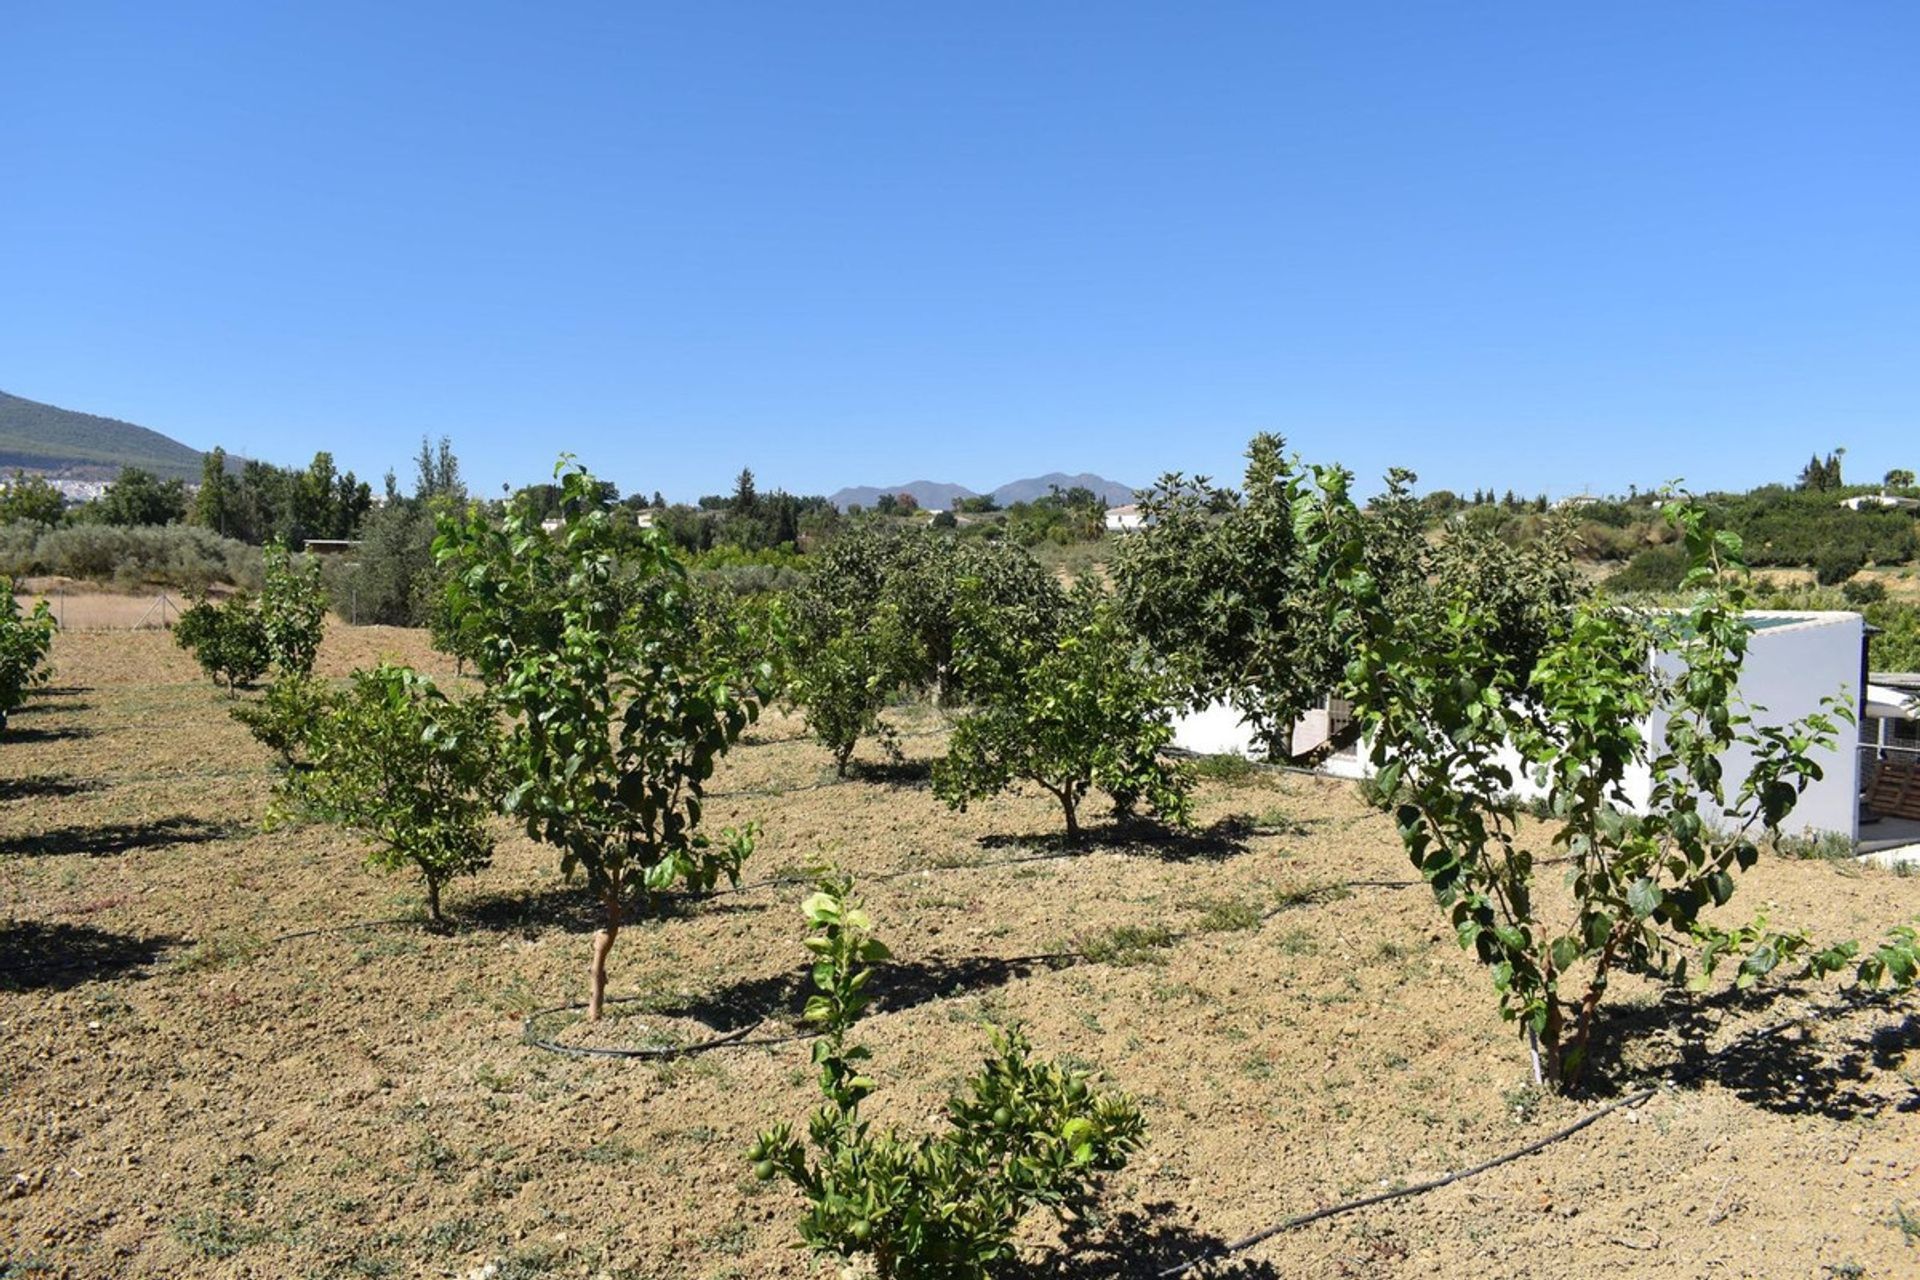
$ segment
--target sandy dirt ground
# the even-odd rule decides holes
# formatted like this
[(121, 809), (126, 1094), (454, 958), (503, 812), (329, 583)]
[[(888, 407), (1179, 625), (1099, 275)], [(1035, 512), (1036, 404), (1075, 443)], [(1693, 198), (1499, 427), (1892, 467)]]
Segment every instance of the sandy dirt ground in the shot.
[[(1849, 1004), (1830, 986), (1686, 1004), (1617, 982), (1606, 1070), (1583, 1098), (1540, 1097), (1481, 968), (1458, 949), (1425, 888), (1413, 885), (1390, 825), (1340, 782), (1269, 772), (1203, 785), (1197, 836), (1099, 830), (1083, 853), (1060, 850), (1051, 800), (1016, 795), (950, 814), (924, 782), (942, 730), (930, 711), (902, 712), (906, 762), (840, 781), (794, 719), (773, 716), (723, 766), (708, 821), (760, 821), (766, 833), (746, 877), (760, 883), (826, 858), (851, 871), (896, 960), (858, 1037), (874, 1049), (874, 1117), (919, 1127), (984, 1052), (992, 1025), (1022, 1025), (1040, 1052), (1095, 1066), (1144, 1105), (1149, 1145), (1112, 1184), (1102, 1219), (1064, 1233), (1039, 1219), (1022, 1243), (1029, 1275), (1133, 1277), (1316, 1206), (1455, 1170), (1538, 1138), (1686, 1062), (1698, 1072), (1546, 1150), (1471, 1180), (1280, 1235), (1247, 1252), (1241, 1274), (1319, 1277), (1896, 1277), (1920, 1275), (1920, 1024), (1910, 1003)], [(218, 693), (164, 634), (62, 634), (54, 686), (15, 717), (0, 753), (0, 1277), (801, 1277), (817, 1271), (796, 1245), (797, 1195), (753, 1179), (743, 1152), (759, 1126), (804, 1118), (816, 1100), (805, 1044), (751, 1045), (665, 1062), (566, 1058), (522, 1042), (528, 1012), (582, 998), (591, 918), (582, 894), (560, 882), (556, 857), (504, 825), (494, 866), (448, 891), (452, 933), (422, 930), (418, 886), (366, 870), (356, 841), (324, 827), (269, 825), (274, 773)], [(756, 1025), (751, 1040), (785, 1031), (802, 990), (800, 886), (753, 883), (623, 933), (611, 959), (619, 1016), (590, 1031), (561, 1014), (540, 1023), (560, 1042), (648, 1044)], [(1767, 857), (1732, 904), (1829, 936), (1872, 936), (1920, 913), (1920, 877)], [(384, 656), (445, 668), (416, 632), (335, 627), (321, 664), (334, 677)], [(1762, 1041), (1740, 1036), (1796, 1017), (1802, 1021)]]

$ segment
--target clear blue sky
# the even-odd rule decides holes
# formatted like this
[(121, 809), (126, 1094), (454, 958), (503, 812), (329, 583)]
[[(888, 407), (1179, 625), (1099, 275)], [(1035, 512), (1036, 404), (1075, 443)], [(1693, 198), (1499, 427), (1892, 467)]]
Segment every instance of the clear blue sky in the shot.
[(289, 463), (324, 445), (365, 476), (407, 467), (420, 433), (449, 434), (477, 486), (540, 477), (564, 447), (625, 487), (684, 497), (724, 489), (741, 464), (796, 492), (930, 477), (981, 486), (1050, 469), (1088, 469), (1141, 484), (1167, 468), (1235, 475), (1245, 438), (1263, 428), (1369, 475), (1403, 462), (1431, 486), (1603, 491), (1682, 476), (1703, 487), (1791, 478), (1813, 448), (1847, 445), (1849, 479), (1920, 463), (1920, 7), (1909, 3), (1387, 4), (368, 4), (0, 3), (0, 388)]

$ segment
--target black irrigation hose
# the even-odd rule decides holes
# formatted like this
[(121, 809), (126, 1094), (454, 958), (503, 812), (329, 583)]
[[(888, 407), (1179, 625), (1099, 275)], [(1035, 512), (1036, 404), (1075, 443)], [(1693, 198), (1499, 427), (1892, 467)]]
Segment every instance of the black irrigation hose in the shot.
[(1419, 1195), (1472, 1177), (1536, 1153), (1575, 1134), (1622, 1108), (1637, 1106), (1655, 1096), (1662, 1086), (1672, 1087), (1707, 1073), (1709, 1064), (1748, 1042), (1771, 1038), (1786, 1029), (1803, 1024), (1822, 1011), (1815, 1010), (1743, 1034), (1694, 1065), (1672, 1071), (1660, 1084), (1651, 1085), (1618, 1099), (1533, 1142), (1470, 1167), (1426, 1181), (1322, 1207), (1288, 1219), (1157, 1272), (1155, 1280), (1169, 1280), (1251, 1248), (1271, 1238), (1318, 1221), (1398, 1199)]
[(1535, 1153), (1576, 1133), (1616, 1110), (1644, 1102), (1658, 1093), (1658, 1086), (1650, 1086), (1588, 1114), (1564, 1128), (1522, 1147), (1467, 1168), (1430, 1180), (1323, 1207), (1297, 1216), (1157, 1272), (1157, 1280), (1171, 1280), (1210, 1263), (1243, 1251), (1275, 1236), (1321, 1220), (1398, 1199), (1422, 1194), (1477, 1175)]
[(530, 1013), (523, 1022), (522, 1041), (531, 1047), (567, 1056), (654, 1060), (669, 1060), (692, 1056), (718, 1049), (773, 1046), (815, 1038), (820, 1033), (812, 1031), (755, 1039), (745, 1038), (767, 1021), (764, 1017), (737, 1029), (706, 1040), (686, 1045), (631, 1048), (568, 1045), (540, 1036), (536, 1030), (536, 1021), (561, 1013), (577, 1012), (588, 1008), (584, 1003), (571, 1003), (538, 1009)]

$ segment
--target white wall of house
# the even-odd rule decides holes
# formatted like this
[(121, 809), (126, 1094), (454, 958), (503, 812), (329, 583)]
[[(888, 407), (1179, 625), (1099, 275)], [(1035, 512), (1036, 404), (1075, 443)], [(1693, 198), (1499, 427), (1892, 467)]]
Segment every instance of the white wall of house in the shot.
[[(1843, 693), (1858, 710), (1864, 633), (1861, 615), (1842, 612), (1783, 614), (1755, 613), (1755, 620), (1782, 620), (1753, 633), (1742, 673), (1740, 694), (1750, 704), (1756, 725), (1784, 724), (1819, 710), (1822, 698)], [(1809, 786), (1785, 826), (1791, 834), (1836, 833), (1857, 840), (1859, 780), (1855, 734), (1842, 724), (1834, 746), (1814, 754), (1824, 776)], [(1222, 702), (1175, 720), (1174, 746), (1201, 754), (1235, 753), (1257, 758), (1263, 753), (1237, 711)], [(1356, 777), (1372, 771), (1364, 749), (1347, 751), (1323, 763), (1322, 771), (1340, 777)], [(1728, 794), (1735, 794), (1751, 767), (1752, 753), (1743, 748), (1730, 752), (1723, 762)], [(1325, 711), (1310, 714), (1295, 730), (1294, 747), (1299, 751), (1326, 739)], [(1643, 768), (1627, 777), (1624, 788), (1632, 805), (1646, 805), (1651, 780)], [(1516, 791), (1522, 799), (1540, 795), (1539, 789), (1520, 775), (1515, 754)], [(1658, 660), (1671, 665), (1678, 660), (1664, 657)]]

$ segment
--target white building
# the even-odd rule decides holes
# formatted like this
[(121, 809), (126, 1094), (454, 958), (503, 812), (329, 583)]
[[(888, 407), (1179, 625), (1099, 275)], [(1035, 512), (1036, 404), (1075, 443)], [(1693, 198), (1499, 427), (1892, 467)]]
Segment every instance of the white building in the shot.
[(1882, 493), (1858, 495), (1841, 500), (1839, 506), (1856, 512), (1866, 508), (1895, 508), (1909, 510), (1920, 509), (1920, 499)]
[(1143, 527), (1143, 516), (1137, 503), (1108, 508), (1105, 514), (1105, 528), (1111, 532), (1129, 532), (1136, 531)]
[[(1864, 621), (1856, 612), (1752, 612), (1747, 615), (1754, 628), (1741, 677), (1740, 694), (1759, 725), (1784, 724), (1820, 710), (1823, 698), (1837, 694), (1849, 699), (1857, 714), (1865, 712)], [(1837, 834), (1855, 842), (1859, 837), (1860, 755), (1854, 735), (1843, 727), (1834, 745), (1813, 754), (1824, 775), (1808, 786), (1785, 827), (1792, 834)], [(1176, 718), (1174, 746), (1199, 753), (1261, 755), (1252, 730), (1231, 707), (1218, 703), (1196, 714)], [(1294, 729), (1293, 746), (1296, 754), (1325, 742), (1348, 722), (1349, 710), (1343, 701), (1331, 698), (1306, 716)], [(1366, 750), (1357, 744), (1332, 755), (1319, 767), (1329, 775), (1358, 778), (1373, 771)], [(1726, 788), (1730, 796), (1738, 791), (1752, 760), (1751, 751), (1739, 747), (1724, 757)], [(1624, 783), (1629, 799), (1638, 807), (1646, 804), (1651, 782), (1644, 770)], [(1524, 779), (1516, 790), (1523, 800), (1540, 794)], [(1664, 725), (1648, 725), (1650, 740), (1657, 741)], [(1658, 662), (1677, 665), (1678, 660), (1662, 654)]]

